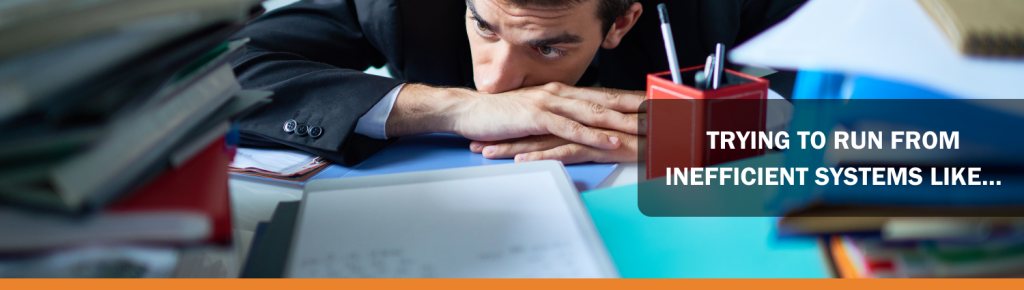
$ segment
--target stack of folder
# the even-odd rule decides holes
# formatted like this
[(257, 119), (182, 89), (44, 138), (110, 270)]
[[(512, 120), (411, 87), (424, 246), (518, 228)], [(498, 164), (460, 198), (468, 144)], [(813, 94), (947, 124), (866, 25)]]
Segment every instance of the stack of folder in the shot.
[(182, 269), (182, 263), (194, 259), (186, 255), (202, 248), (229, 248), (233, 240), (227, 169), (237, 137), (232, 121), (269, 100), (270, 92), (242, 91), (227, 60), (242, 49), (248, 40), (227, 41), (230, 35), (263, 11), (258, 0), (44, 0), (40, 1), (17, 1), (0, 5), (0, 99), (0, 233), (0, 277), (166, 277), (183, 273), (202, 276), (205, 271)]

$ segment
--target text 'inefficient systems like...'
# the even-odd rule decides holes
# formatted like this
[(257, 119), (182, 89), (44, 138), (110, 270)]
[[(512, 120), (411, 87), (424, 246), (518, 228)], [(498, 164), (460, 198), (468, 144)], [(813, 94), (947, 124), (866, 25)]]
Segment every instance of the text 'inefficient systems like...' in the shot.
[[(673, 185), (798, 185), (808, 184), (805, 177), (813, 172), (815, 184), (820, 186), (829, 185), (920, 185), (926, 183), (920, 167), (819, 167), (812, 170), (808, 167), (692, 167), (686, 168), (666, 167), (666, 185)], [(959, 131), (920, 132), (916, 131), (891, 131), (887, 142), (882, 142), (886, 134), (880, 131), (833, 131), (833, 149), (854, 150), (887, 149), (883, 144), (889, 143), (888, 148), (913, 150), (960, 149)], [(773, 149), (790, 150), (789, 132), (739, 131), (706, 131), (710, 150), (759, 149)], [(929, 185), (963, 185), (978, 186), (1001, 185), (1000, 180), (981, 180), (980, 175), (981, 167), (931, 167)], [(825, 149), (828, 142), (826, 134), (820, 131), (798, 131), (800, 149), (807, 149), (808, 145), (815, 150)]]
[[(687, 168), (666, 167), (666, 185), (747, 185), (805, 185), (810, 167), (692, 167)], [(814, 170), (814, 184), (824, 186), (829, 184), (850, 186), (859, 185), (907, 185), (918, 186), (925, 182), (921, 168), (915, 167), (819, 167)], [(932, 166), (930, 185), (965, 185), (978, 186), (1001, 185), (1001, 181), (980, 180), (981, 167), (946, 167), (939, 169)]]

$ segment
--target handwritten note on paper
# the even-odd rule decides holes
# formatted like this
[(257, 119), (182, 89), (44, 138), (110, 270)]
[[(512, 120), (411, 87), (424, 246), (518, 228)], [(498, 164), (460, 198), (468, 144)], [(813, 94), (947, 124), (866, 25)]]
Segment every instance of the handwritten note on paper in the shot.
[(308, 257), (298, 261), (293, 275), (305, 277), (359, 278), (434, 278), (433, 265), (419, 262), (405, 255), (401, 249), (380, 249), (367, 252), (351, 252), (340, 254), (333, 252), (329, 252), (319, 257)]
[(513, 175), (307, 193), (288, 267), (289, 277), (371, 278), (398, 277), (420, 278), (435, 277), (602, 277), (601, 269), (580, 227), (570, 209), (571, 203), (558, 190), (550, 173), (538, 172)]

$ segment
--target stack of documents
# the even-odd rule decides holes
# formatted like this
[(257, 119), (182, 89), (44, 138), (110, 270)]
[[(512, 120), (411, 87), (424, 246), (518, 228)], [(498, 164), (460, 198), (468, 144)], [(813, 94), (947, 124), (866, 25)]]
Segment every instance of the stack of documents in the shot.
[(330, 162), (323, 158), (300, 151), (250, 148), (238, 148), (234, 160), (231, 164), (229, 170), (232, 174), (277, 180), (301, 182), (305, 181), (326, 169)]
[(267, 101), (271, 93), (241, 90), (227, 59), (244, 48), (247, 40), (228, 42), (229, 36), (262, 10), (257, 0), (101, 0), (97, 1), (47, 0), (39, 1), (16, 1), (0, 4), (0, 106), (0, 233), (0, 277), (167, 277), (179, 269), (183, 253), (210, 245), (220, 247), (231, 245), (231, 220), (226, 168), (233, 156), (228, 145), (237, 143), (231, 121)]

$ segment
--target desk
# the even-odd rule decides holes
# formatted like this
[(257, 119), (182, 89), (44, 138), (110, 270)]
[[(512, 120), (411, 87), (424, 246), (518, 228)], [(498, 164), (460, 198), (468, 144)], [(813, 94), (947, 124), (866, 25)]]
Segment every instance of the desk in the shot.
[[(820, 246), (813, 240), (777, 241), (774, 236), (772, 218), (727, 217), (723, 218), (651, 218), (641, 215), (636, 205), (636, 186), (638, 174), (644, 170), (635, 163), (623, 163), (599, 187), (612, 189), (583, 192), (583, 199), (591, 213), (623, 277), (694, 278), (755, 277), (828, 277), (827, 264)], [(278, 202), (300, 200), (302, 190), (235, 179), (230, 181), (235, 226), (235, 236), (240, 256), (245, 258), (257, 223), (269, 220)], [(646, 235), (651, 242), (644, 245), (636, 245), (628, 238)], [(665, 261), (676, 261), (667, 267)], [(660, 262), (652, 263), (652, 257)]]

